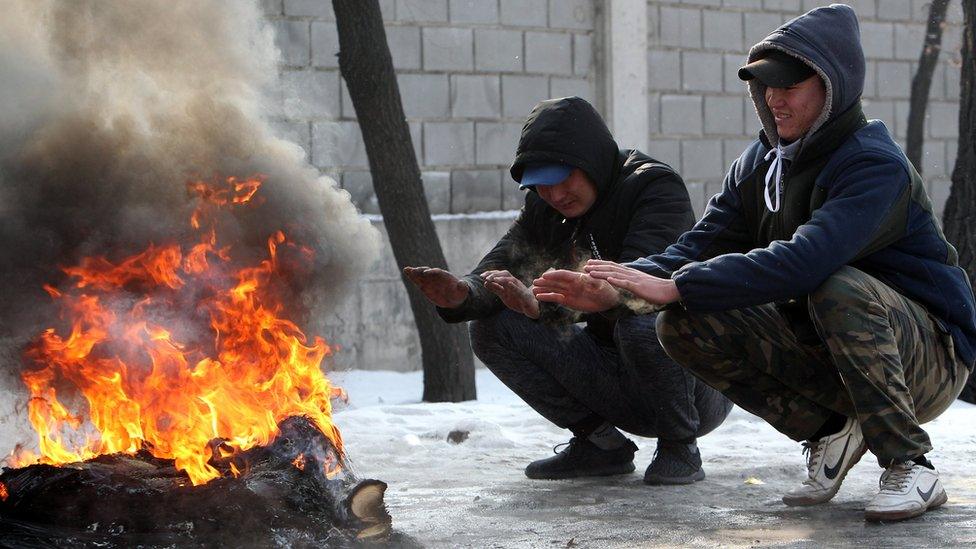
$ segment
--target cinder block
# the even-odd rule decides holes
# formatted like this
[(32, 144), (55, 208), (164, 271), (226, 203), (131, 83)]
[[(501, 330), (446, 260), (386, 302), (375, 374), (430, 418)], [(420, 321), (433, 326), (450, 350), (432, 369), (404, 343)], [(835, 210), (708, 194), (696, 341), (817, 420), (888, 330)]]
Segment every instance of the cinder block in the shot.
[(663, 50), (653, 49), (648, 51), (648, 72), (649, 88), (654, 90), (669, 91), (675, 91), (680, 88), (681, 74), (680, 52), (673, 50)]
[(742, 13), (736, 12), (712, 11), (703, 11), (704, 47), (730, 51), (738, 51), (743, 49), (743, 32)]
[(423, 66), (425, 70), (473, 70), (473, 35), (471, 29), (446, 28), (424, 28), (422, 32), (423, 48)]
[(877, 119), (883, 121), (889, 129), (894, 128), (895, 112), (895, 102), (888, 100), (863, 100), (862, 104), (865, 115), (869, 119)]
[(451, 96), (452, 112), (454, 117), (471, 117), (498, 118), (501, 114), (500, 77), (495, 75), (484, 76), (480, 75), (451, 75)]
[(958, 151), (958, 140), (954, 139), (946, 140), (946, 164), (947, 172), (950, 176), (955, 167)]
[(543, 27), (547, 26), (547, 3), (539, 0), (500, 0), (500, 19), (503, 26), (516, 26)]
[(368, 167), (368, 163), (360, 129), (358, 123), (354, 121), (339, 121), (335, 122), (312, 122), (312, 163), (321, 168), (364, 168)]
[(945, 163), (946, 152), (945, 151), (945, 141), (932, 139), (927, 139), (923, 144), (923, 155), (922, 162), (924, 169), (924, 173), (928, 178), (944, 176), (948, 173)]
[(738, 69), (746, 64), (747, 60), (747, 54), (725, 54), (723, 57), (723, 75), (724, 91), (733, 93), (742, 94), (748, 94), (748, 88), (745, 82), (739, 79), (737, 75)]
[(660, 118), (661, 114), (661, 94), (657, 93), (648, 93), (648, 132), (653, 135), (660, 134), (661, 130), (661, 122)]
[(592, 0), (560, 0), (557, 2), (549, 2), (549, 27), (554, 28), (577, 29), (592, 29), (594, 18), (594, 6)]
[(523, 70), (522, 32), (510, 30), (482, 29), (476, 29), (474, 33), (475, 39), (475, 68), (480, 71), (492, 71), (519, 72)]
[(929, 136), (936, 138), (956, 138), (958, 134), (959, 116), (959, 107), (957, 103), (943, 102), (931, 102), (927, 111), (929, 127)]
[(701, 96), (683, 95), (662, 95), (661, 102), (661, 132), (665, 135), (701, 135), (703, 128), (702, 100)]
[(501, 75), (503, 116), (524, 119), (535, 105), (539, 102), (549, 98), (549, 90), (548, 77), (541, 76)]
[[(929, 95), (929, 100), (939, 100), (943, 99), (954, 100), (959, 100), (958, 94), (952, 97), (946, 96), (945, 79), (944, 71), (946, 70), (946, 64), (942, 63), (938, 63), (934, 68), (931, 83)], [(917, 71), (917, 63), (912, 63), (913, 77)]]
[(876, 14), (878, 18), (884, 20), (908, 21), (912, 19), (912, 0), (884, 0), (883, 4)]
[(469, 165), (474, 163), (475, 156), (474, 137), (474, 124), (470, 122), (426, 122), (423, 129), (424, 137), (424, 164), (428, 166), (438, 166)]
[(693, 48), (699, 48), (702, 44), (702, 32), (701, 13), (699, 9), (663, 7), (660, 7), (660, 41), (663, 45)]
[(931, 201), (936, 219), (941, 223), (945, 208), (945, 205), (950, 195), (951, 187), (951, 181), (946, 179), (942, 180), (937, 180), (929, 181), (927, 190)]
[(685, 140), (681, 142), (682, 176), (686, 181), (708, 181), (721, 180), (725, 175), (722, 163), (722, 141), (717, 139), (708, 139), (706, 140)]
[(445, 118), (450, 116), (449, 83), (448, 76), (443, 74), (399, 74), (397, 78), (405, 114), (408, 118)]
[(801, 0), (764, 0), (763, 5), (766, 10), (774, 11), (797, 12), (802, 9), (802, 4)]
[(264, 14), (268, 16), (278, 16), (283, 13), (282, 0), (261, 0), (261, 8)]
[(574, 73), (579, 76), (588, 76), (594, 63), (592, 48), (592, 38), (590, 35), (578, 34), (573, 34), (573, 41), (574, 53), (573, 57)]
[[(907, 123), (910, 106), (907, 100), (895, 101), (895, 120), (894, 135), (899, 139), (904, 139), (907, 132)], [(931, 111), (928, 111), (928, 116), (931, 116)]]
[(705, 134), (741, 135), (744, 131), (743, 112), (743, 105), (740, 97), (729, 97), (707, 96), (704, 100), (705, 115), (704, 120)]
[(522, 190), (519, 185), (511, 176), (508, 169), (503, 169), (501, 173), (502, 201), (502, 210), (520, 210), (524, 205), (527, 190)]
[(861, 41), (865, 56), (869, 58), (878, 59), (889, 59), (893, 57), (895, 49), (894, 43), (895, 37), (894, 25), (890, 23), (885, 23), (865, 21), (860, 23), (861, 33)]
[[(519, 139), (521, 135), (522, 123), (490, 122), (477, 122), (476, 127), (477, 153), (477, 165), (486, 165), (507, 166), (512, 162)], [(470, 158), (467, 163), (473, 163)]]
[(592, 102), (593, 100), (593, 86), (591, 81), (583, 78), (564, 78), (552, 77), (550, 84), (550, 97), (564, 97), (577, 96)]
[(721, 54), (715, 53), (682, 52), (682, 89), (688, 91), (723, 91), (723, 58)]
[(398, 70), (421, 68), (421, 31), (419, 27), (401, 26), (387, 26), (385, 30), (394, 66)]
[(447, 171), (430, 171), (421, 173), (425, 196), (431, 214), (442, 214), (451, 212), (451, 174)]
[(681, 163), (680, 140), (674, 139), (667, 139), (653, 138), (649, 140), (647, 154), (657, 160), (665, 163), (676, 170), (680, 170)]
[(571, 35), (564, 33), (540, 32), (525, 32), (525, 67), (527, 72), (558, 74), (567, 75), (572, 74), (572, 54)]
[(339, 77), (338, 72), (328, 71), (283, 71), (281, 81), (281, 92), (283, 112), (287, 118), (335, 118), (339, 116), (340, 110), (340, 100)]
[(333, 21), (335, 18), (332, 2), (319, 0), (284, 0), (284, 12), (286, 16), (311, 17)]
[(313, 21), (311, 25), (312, 63), (315, 67), (328, 68), (339, 68), (339, 63), (338, 59), (339, 45), (337, 30), (335, 23), (330, 21)]
[(450, 0), (449, 9), (449, 17), (452, 22), (467, 23), (497, 23), (499, 19), (498, 3), (494, 1), (476, 0)]
[[(952, 100), (958, 100), (960, 96), (960, 90), (961, 74), (960, 67), (952, 64), (947, 60), (940, 58), (940, 64), (944, 64), (945, 94), (945, 98)], [(946, 55), (944, 51), (943, 56)]]
[(782, 14), (772, 13), (752, 13), (744, 16), (745, 28), (745, 49), (747, 50), (764, 38), (790, 18)]
[(281, 60), (283, 64), (290, 66), (306, 66), (309, 62), (309, 23), (305, 21), (294, 21), (280, 20), (274, 22), (275, 30), (275, 42), (281, 52)]
[(886, 61), (879, 61), (877, 65), (878, 76), (877, 80), (878, 86), (878, 96), (882, 98), (908, 98), (910, 95), (911, 81), (913, 76), (911, 69), (911, 65), (907, 62), (894, 61), (890, 62)]
[(467, 213), (481, 211), (498, 211), (501, 206), (501, 184), (498, 170), (454, 170), (451, 175), (451, 213)]
[(352, 202), (362, 213), (373, 214), (379, 214), (380, 212), (377, 200), (373, 189), (371, 176), (369, 172), (359, 171), (347, 171), (342, 174), (342, 187), (350, 194)]
[(741, 9), (755, 9), (762, 8), (762, 0), (723, 0), (722, 7)]
[(895, 56), (897, 59), (910, 60), (918, 60), (925, 35), (925, 25), (914, 23), (898, 23), (894, 25), (895, 33)]
[[(724, 139), (722, 144), (723, 150), (723, 158), (722, 165), (727, 171), (731, 166), (732, 162), (738, 159), (747, 148), (753, 143), (755, 139), (734, 139)], [(721, 191), (721, 181), (718, 181), (719, 185), (715, 185), (716, 189), (710, 194), (714, 194)]]
[(876, 98), (878, 93), (877, 82), (877, 61), (867, 60), (865, 68), (865, 78), (862, 95), (862, 98)]
[(706, 201), (705, 193), (706, 185), (704, 182), (687, 182), (686, 186), (694, 213), (696, 219), (701, 218)]
[(396, 0), (396, 17), (398, 21), (435, 22), (446, 22), (448, 19), (448, 7), (447, 0)]

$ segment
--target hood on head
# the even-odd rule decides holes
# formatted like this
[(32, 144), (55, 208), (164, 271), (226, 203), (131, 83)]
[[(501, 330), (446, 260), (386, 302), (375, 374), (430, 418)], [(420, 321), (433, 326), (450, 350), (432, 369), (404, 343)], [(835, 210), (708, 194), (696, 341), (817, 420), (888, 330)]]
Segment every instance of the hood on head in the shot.
[(594, 107), (584, 99), (575, 96), (542, 101), (535, 106), (525, 121), (510, 172), (513, 179), (520, 183), (526, 165), (532, 163), (563, 163), (580, 169), (597, 185), (598, 195), (604, 193), (612, 183), (619, 149), (606, 124)]
[[(833, 4), (829, 6), (816, 8), (785, 23), (751, 48), (747, 62), (753, 62), (769, 50), (778, 50), (795, 57), (813, 68), (825, 84), (826, 98), (824, 109), (814, 123), (807, 135), (815, 132), (834, 117), (842, 113), (859, 101), (863, 90), (865, 74), (865, 63), (857, 17), (853, 9), (843, 4)], [(779, 141), (774, 118), (765, 101), (766, 87), (755, 78), (747, 82), (757, 113), (769, 142), (774, 145)]]

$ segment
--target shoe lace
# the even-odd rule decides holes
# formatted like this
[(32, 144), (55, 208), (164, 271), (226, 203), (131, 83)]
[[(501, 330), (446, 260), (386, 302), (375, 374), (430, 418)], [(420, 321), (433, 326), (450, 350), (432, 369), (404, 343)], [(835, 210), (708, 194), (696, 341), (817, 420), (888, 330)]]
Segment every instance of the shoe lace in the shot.
[(572, 437), (568, 442), (560, 443), (553, 447), (553, 453), (558, 454), (562, 451), (570, 451), (576, 445), (577, 441), (577, 437)]
[(889, 491), (896, 492), (900, 492), (907, 488), (911, 480), (915, 465), (910, 462), (892, 464), (881, 476), (879, 480), (879, 487), (882, 492)]
[(803, 453), (806, 457), (808, 473), (808, 478), (803, 482), (806, 484), (813, 481), (821, 459), (826, 448), (825, 439), (820, 439), (813, 441), (805, 441), (802, 443), (803, 449)]

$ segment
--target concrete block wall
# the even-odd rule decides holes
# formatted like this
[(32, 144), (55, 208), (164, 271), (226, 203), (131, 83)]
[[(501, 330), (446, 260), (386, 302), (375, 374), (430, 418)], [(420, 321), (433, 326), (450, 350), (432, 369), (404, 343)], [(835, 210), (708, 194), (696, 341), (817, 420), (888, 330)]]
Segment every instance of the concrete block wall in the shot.
[[(726, 168), (758, 133), (759, 124), (744, 84), (736, 76), (736, 69), (744, 63), (749, 48), (782, 23), (810, 9), (830, 2), (805, 0), (649, 0), (648, 5), (648, 54), (650, 154), (674, 166), (684, 175), (699, 215), (708, 199), (719, 190)], [(911, 79), (915, 74), (930, 4), (925, 0), (847, 0), (859, 15), (867, 72), (863, 102), (867, 117), (882, 119), (903, 146), (906, 133)], [(958, 2), (950, 4), (942, 51), (933, 81), (927, 117), (923, 167), (927, 188), (939, 215), (948, 196), (950, 175), (955, 160), (957, 144), (959, 77), (962, 17)]]
[[(577, 95), (590, 99), (594, 97), (593, 42), (595, 11), (593, 0), (380, 0), (380, 4), (405, 111), (432, 213), (437, 214), (506, 210), (520, 207), (521, 196), (507, 172), (525, 117), (536, 102), (554, 96)], [(282, 114), (277, 121), (281, 134), (303, 146), (310, 162), (339, 181), (364, 213), (379, 213), (355, 111), (338, 69), (338, 40), (331, 0), (262, 0), (267, 16), (274, 26), (283, 64)]]

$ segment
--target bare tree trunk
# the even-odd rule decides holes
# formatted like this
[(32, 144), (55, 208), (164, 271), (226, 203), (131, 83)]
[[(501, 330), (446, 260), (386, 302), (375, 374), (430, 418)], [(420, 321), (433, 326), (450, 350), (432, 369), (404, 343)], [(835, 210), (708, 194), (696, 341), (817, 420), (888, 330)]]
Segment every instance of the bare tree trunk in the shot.
[[(398, 267), (423, 265), (448, 268), (432, 222), (401, 101), (378, 0), (333, 0), (340, 45), (339, 62), (341, 74), (347, 84), (364, 140), (375, 192)], [(424, 401), (462, 401), (476, 398), (473, 360), (465, 325), (443, 323), (434, 308), (414, 285), (403, 278), (420, 337), (424, 376)]]
[[(959, 252), (959, 263), (966, 271), (971, 282), (976, 278), (976, 211), (976, 95), (976, 51), (976, 0), (962, 0), (964, 20), (959, 112), (958, 150), (956, 164), (952, 173), (952, 185), (943, 216), (943, 220), (946, 236)], [(970, 402), (976, 402), (976, 378), (971, 378), (960, 398)]]
[(925, 115), (928, 103), (933, 74), (939, 58), (947, 8), (949, 0), (931, 0), (926, 34), (919, 60), (917, 71), (912, 82), (907, 132), (906, 151), (908, 157), (920, 174), (923, 170), (922, 156), (923, 152)]

